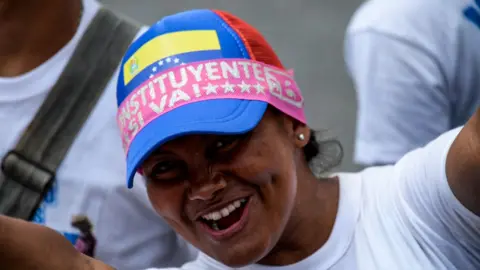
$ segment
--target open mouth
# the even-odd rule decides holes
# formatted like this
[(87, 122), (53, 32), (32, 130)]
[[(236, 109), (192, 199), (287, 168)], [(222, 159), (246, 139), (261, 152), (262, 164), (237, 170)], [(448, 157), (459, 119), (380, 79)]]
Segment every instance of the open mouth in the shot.
[(205, 215), (203, 215), (200, 219), (202, 223), (206, 224), (208, 228), (215, 232), (219, 233), (223, 231), (227, 231), (230, 229), (241, 220), (244, 214), (246, 206), (249, 200), (248, 198), (243, 198), (245, 199), (240, 199), (233, 202), (218, 211), (214, 211)]

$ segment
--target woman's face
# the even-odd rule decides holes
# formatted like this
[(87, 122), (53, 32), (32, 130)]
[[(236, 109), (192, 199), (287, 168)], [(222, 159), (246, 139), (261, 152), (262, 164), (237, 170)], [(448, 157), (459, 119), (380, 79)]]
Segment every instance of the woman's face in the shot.
[(296, 195), (297, 180), (296, 175), (297, 164), (303, 157), (300, 150), (307, 143), (298, 141), (294, 123), (287, 117), (277, 115), (268, 110), (258, 126), (249, 134), (238, 136), (190, 135), (173, 140), (161, 146), (142, 166), (147, 179), (147, 189), (149, 197), (156, 211), (179, 233), (187, 240), (208, 255), (228, 265), (239, 266), (257, 262), (271, 251), (280, 238), (290, 217)]

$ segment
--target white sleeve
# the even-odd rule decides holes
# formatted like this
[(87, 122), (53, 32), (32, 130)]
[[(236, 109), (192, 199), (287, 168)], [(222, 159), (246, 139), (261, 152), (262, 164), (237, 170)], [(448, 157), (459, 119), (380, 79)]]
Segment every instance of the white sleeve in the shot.
[(123, 270), (143, 269), (149, 267), (177, 267), (194, 259), (197, 254), (197, 250), (180, 237), (154, 210), (148, 199), (144, 180), (137, 174), (134, 187), (129, 189), (122, 185), (115, 188), (109, 195), (103, 205), (95, 233), (97, 237), (97, 258), (113, 266)]
[(424, 145), (449, 129), (451, 106), (447, 93), (446, 84), (443, 71), (436, 56), (425, 48), (401, 37), (373, 30), (361, 30), (347, 33), (345, 44), (345, 59), (348, 70), (353, 80), (357, 93), (358, 104), (355, 161), (361, 164), (369, 165), (376, 164), (393, 164), (409, 151)]
[(463, 206), (453, 193), (448, 183), (446, 173), (446, 157), (452, 143), (461, 129), (457, 128), (444, 134), (423, 148), (410, 152), (395, 165), (394, 178), (390, 187), (390, 191), (394, 192), (395, 204), (398, 211), (401, 223), (406, 225), (410, 232), (415, 238), (417, 244), (425, 246), (424, 250), (436, 250), (449, 261), (455, 263), (459, 270), (471, 265), (480, 265), (480, 218)]

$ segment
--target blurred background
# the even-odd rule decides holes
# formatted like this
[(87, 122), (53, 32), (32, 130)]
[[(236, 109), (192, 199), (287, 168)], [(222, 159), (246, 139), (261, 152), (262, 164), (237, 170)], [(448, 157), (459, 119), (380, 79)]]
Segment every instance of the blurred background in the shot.
[(356, 99), (352, 84), (346, 73), (343, 58), (343, 40), (346, 26), (355, 9), (364, 1), (360, 0), (219, 0), (101, 0), (100, 2), (145, 24), (151, 24), (164, 16), (184, 10), (199, 8), (222, 9), (230, 12), (240, 17), (253, 25), (262, 32), (280, 57), (287, 68), (294, 68), (297, 80), (305, 96), (307, 117), (311, 126), (315, 129), (328, 129), (330, 134), (339, 139), (343, 144), (345, 155), (343, 162), (337, 170), (353, 171), (359, 169), (352, 163), (353, 142), (355, 127)]

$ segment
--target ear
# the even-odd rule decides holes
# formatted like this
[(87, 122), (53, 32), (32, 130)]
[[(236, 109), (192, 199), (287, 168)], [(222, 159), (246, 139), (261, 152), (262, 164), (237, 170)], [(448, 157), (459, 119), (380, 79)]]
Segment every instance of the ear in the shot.
[(311, 131), (309, 127), (303, 123), (294, 120), (294, 129), (295, 139), (295, 143), (298, 148), (304, 148), (308, 143), (310, 139), (311, 133)]
[(294, 145), (298, 148), (304, 148), (308, 143), (310, 139), (311, 133), (310, 129), (307, 125), (296, 120), (288, 116), (284, 115), (283, 120), (283, 126), (286, 130), (289, 138), (293, 141)]

